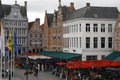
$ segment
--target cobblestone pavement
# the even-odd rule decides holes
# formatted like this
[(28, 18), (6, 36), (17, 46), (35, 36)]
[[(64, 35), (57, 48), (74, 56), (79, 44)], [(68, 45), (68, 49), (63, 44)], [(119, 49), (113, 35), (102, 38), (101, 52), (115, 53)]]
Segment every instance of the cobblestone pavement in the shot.
[[(64, 79), (59, 79), (61, 78), (51, 74), (51, 72), (47, 72), (39, 71), (38, 76), (39, 77), (34, 76), (33, 74), (29, 74), (28, 76), (28, 80), (62, 80)], [(24, 75), (25, 70), (21, 69), (15, 69), (15, 78), (12, 80), (27, 80), (26, 75)]]

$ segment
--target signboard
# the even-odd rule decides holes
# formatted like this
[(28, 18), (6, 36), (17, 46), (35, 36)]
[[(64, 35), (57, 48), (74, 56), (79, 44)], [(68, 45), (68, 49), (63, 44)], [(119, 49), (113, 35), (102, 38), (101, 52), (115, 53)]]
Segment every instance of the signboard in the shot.
[(41, 44), (41, 42), (31, 42), (31, 44)]

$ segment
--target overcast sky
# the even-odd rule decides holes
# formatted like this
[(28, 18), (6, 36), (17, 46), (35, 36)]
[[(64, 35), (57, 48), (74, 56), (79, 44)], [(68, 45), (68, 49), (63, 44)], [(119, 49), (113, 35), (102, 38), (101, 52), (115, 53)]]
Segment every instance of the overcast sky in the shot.
[[(17, 0), (17, 2), (20, 6), (24, 6), (24, 1), (28, 1), (27, 2), (28, 13), (27, 11), (29, 21), (33, 21), (37, 18), (40, 18), (40, 23), (42, 24), (44, 20), (44, 16), (45, 12), (46, 9), (48, 13), (53, 13), (55, 8), (57, 11), (58, 3), (59, 5), (58, 1), (60, 0)], [(70, 4), (70, 2), (74, 2), (75, 9), (76, 9), (86, 6), (86, 3), (89, 2), (91, 6), (98, 6), (117, 7), (120, 11), (120, 0), (61, 0), (61, 4), (64, 5), (69, 6)], [(1, 0), (2, 2), (2, 4), (8, 4), (13, 5), (15, 2), (15, 0)]]

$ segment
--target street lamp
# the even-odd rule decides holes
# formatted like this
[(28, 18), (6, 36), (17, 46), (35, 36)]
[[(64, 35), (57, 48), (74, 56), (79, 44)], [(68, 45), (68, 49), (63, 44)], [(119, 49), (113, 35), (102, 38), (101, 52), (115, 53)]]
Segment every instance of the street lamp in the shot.
[(28, 80), (28, 55), (26, 61), (26, 67), (27, 65), (26, 70), (26, 80)]

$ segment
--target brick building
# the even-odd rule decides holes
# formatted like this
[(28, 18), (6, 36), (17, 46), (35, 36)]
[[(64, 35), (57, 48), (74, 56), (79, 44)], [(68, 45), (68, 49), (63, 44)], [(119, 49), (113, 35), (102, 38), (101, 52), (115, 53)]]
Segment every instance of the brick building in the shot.
[(115, 25), (114, 32), (114, 49), (115, 51), (119, 51), (120, 53), (120, 12), (118, 15), (118, 18)]
[(28, 35), (28, 51), (39, 52), (42, 50), (42, 29), (40, 25), (40, 19), (36, 19), (35, 21), (29, 22)]
[(44, 24), (42, 25), (43, 31), (43, 48), (44, 50), (55, 51), (62, 51), (62, 42), (63, 44), (62, 39), (62, 22), (64, 21), (68, 14), (69, 14), (75, 10), (74, 5), (74, 3), (70, 3), (70, 6), (69, 7), (65, 6), (62, 6), (61, 4), (61, 0), (59, 0), (58, 10), (54, 10), (54, 13), (47, 13), (47, 12), (46, 10), (45, 15)]

